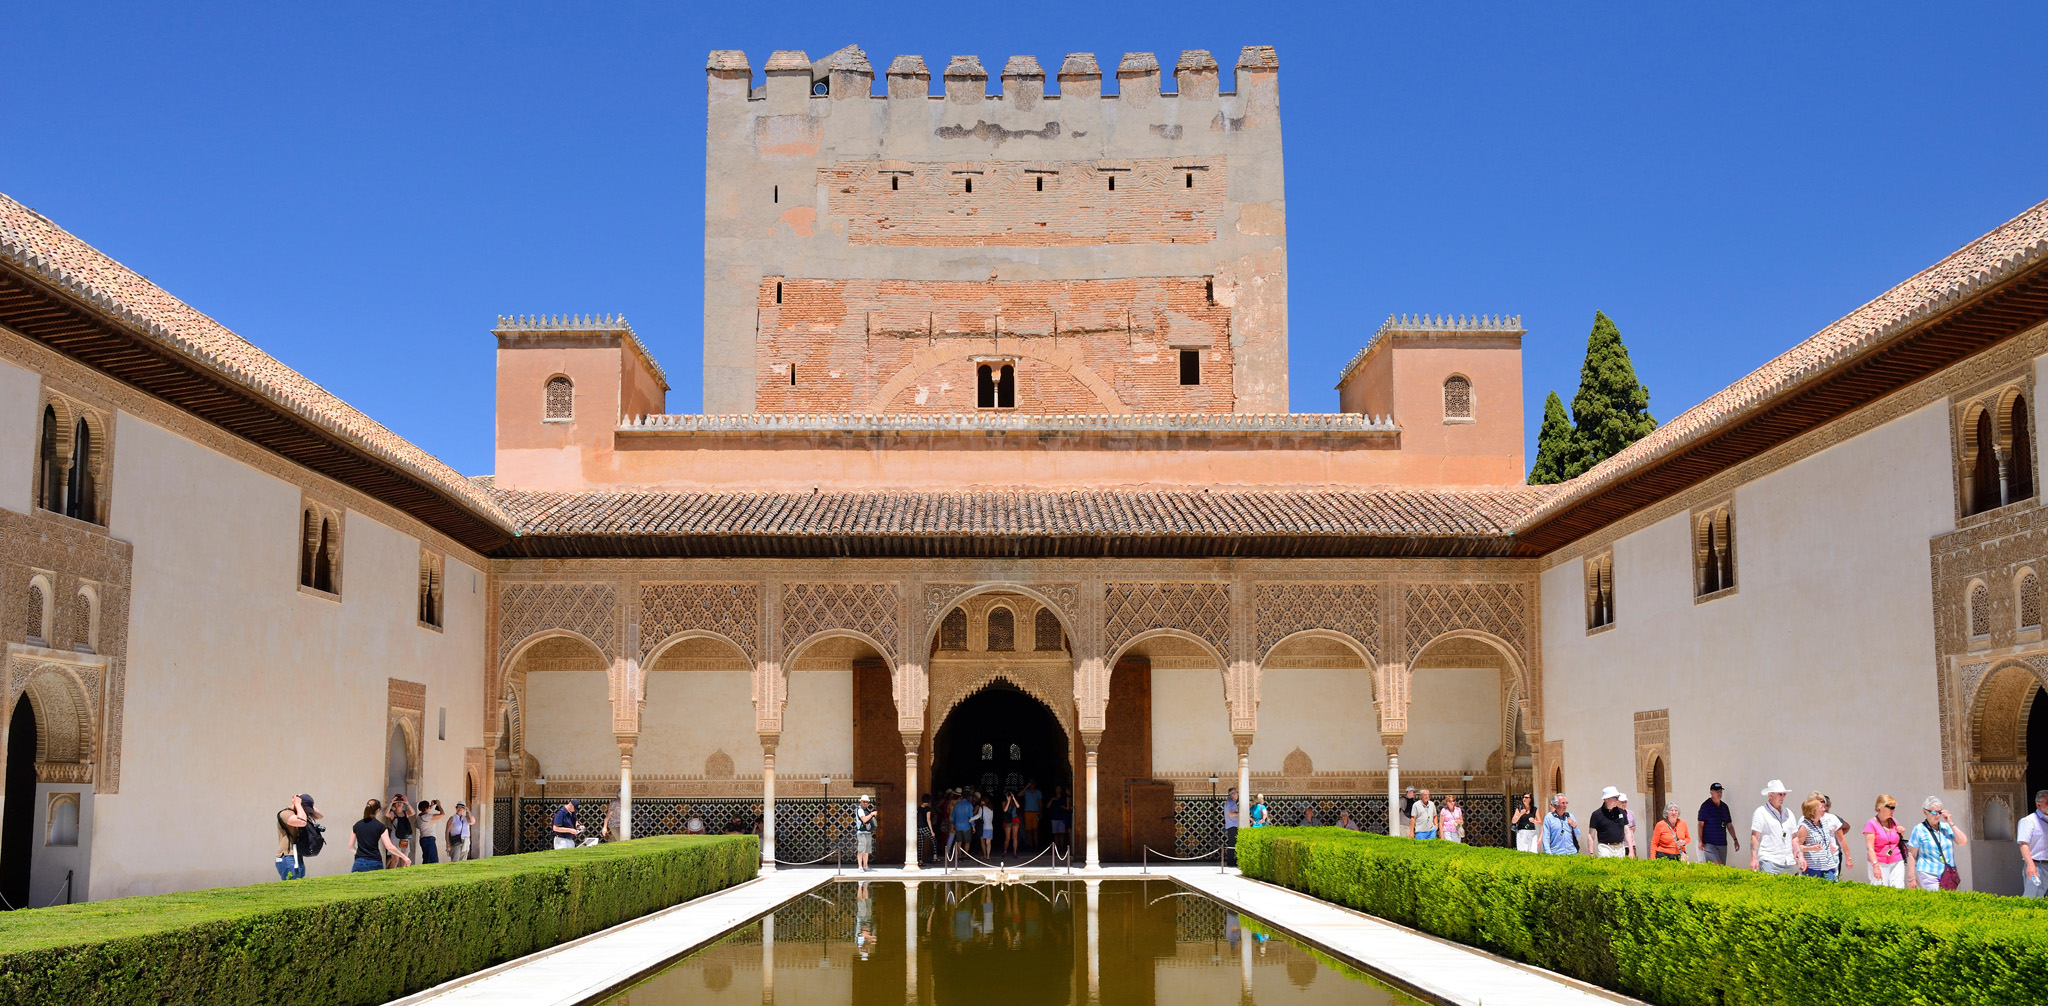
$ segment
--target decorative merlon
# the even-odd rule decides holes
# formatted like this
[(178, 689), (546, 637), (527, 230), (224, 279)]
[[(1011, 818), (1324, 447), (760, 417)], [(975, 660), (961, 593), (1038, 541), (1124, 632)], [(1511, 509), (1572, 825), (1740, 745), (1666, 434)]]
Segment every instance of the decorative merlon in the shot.
[(1392, 416), (1371, 416), (1347, 413), (1149, 413), (1118, 414), (1024, 414), (991, 412), (939, 414), (851, 414), (771, 413), (714, 415), (682, 414), (633, 416), (618, 427), (621, 433), (798, 433), (963, 432), (1005, 431), (1024, 432), (1281, 432), (1389, 435), (1401, 432)]
[(1120, 75), (1138, 73), (1156, 73), (1160, 68), (1154, 52), (1127, 52), (1123, 56), (1116, 72)]
[(1061, 78), (1076, 77), (1100, 76), (1100, 68), (1093, 53), (1079, 52), (1068, 54), (1063, 61), (1060, 72)]
[(976, 55), (954, 55), (950, 60), (943, 74), (944, 78), (986, 78), (987, 74)]
[(1183, 50), (1176, 65), (1176, 73), (1194, 71), (1209, 70), (1213, 71), (1218, 69), (1218, 65), (1212, 53), (1206, 50)]
[(1419, 333), (1424, 334), (1451, 333), (1466, 333), (1519, 336), (1525, 334), (1520, 315), (1390, 315), (1341, 371), (1335, 386), (1341, 389), (1365, 361), (1391, 334)]
[(706, 67), (707, 71), (750, 71), (751, 67), (744, 52), (737, 50), (714, 50), (709, 55)]
[(771, 56), (764, 68), (764, 72), (772, 73), (783, 71), (802, 71), (807, 73), (811, 70), (812, 62), (803, 50), (777, 50)]
[(1002, 72), (1002, 78), (1017, 78), (1044, 77), (1044, 72), (1035, 58), (1028, 55), (1010, 56)]
[(899, 55), (892, 60), (886, 73), (892, 77), (929, 77), (929, 71), (921, 56), (915, 55)]
[(873, 69), (864, 51), (858, 45), (848, 45), (827, 58), (826, 66), (828, 70), (862, 74), (872, 77)]
[(1246, 46), (1241, 49), (1240, 57), (1236, 65), (1238, 69), (1277, 70), (1278, 66), (1276, 49), (1271, 46)]
[(619, 336), (639, 354), (666, 389), (667, 385), (665, 372), (640, 341), (634, 329), (623, 315), (600, 314), (596, 315), (500, 315), (492, 334), (497, 336), (546, 333), (577, 333)]

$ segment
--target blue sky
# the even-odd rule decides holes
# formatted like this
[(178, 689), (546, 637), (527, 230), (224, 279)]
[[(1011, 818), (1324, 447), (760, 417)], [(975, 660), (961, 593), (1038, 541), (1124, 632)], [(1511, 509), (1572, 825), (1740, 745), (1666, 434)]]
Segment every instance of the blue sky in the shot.
[(1055, 67), (1062, 53), (1212, 49), (1227, 68), (1244, 43), (1279, 47), (1289, 208), (1292, 408), (1332, 410), (1334, 376), (1387, 313), (1519, 313), (1524, 317), (1527, 430), (1532, 442), (1545, 389), (1570, 397), (1595, 309), (1619, 324), (1660, 419), (1668, 419), (1869, 298), (2048, 195), (2048, 129), (2041, 107), (2048, 5), (1513, 5), (1043, 4), (984, 7), (803, 4), (801, 18), (764, 5), (247, 5), (12, 4), (0, 143), (0, 187), (162, 285), (469, 475), (492, 470), (492, 325), (498, 313), (624, 312), (671, 375), (671, 412), (699, 405), (703, 57), (712, 48), (745, 49), (758, 69), (777, 47), (822, 54), (854, 41), (881, 66), (893, 55), (975, 53), (991, 68), (1018, 52)]

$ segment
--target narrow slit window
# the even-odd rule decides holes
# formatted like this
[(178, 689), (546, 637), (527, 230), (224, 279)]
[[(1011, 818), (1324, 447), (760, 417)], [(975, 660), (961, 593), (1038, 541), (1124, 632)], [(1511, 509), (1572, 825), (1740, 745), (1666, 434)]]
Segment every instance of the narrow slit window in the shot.
[(779, 204), (779, 185), (772, 186), (771, 202)]
[(1035, 179), (1036, 191), (1042, 192), (1044, 189), (1044, 180), (1043, 176), (1037, 176)]
[(797, 386), (797, 364), (791, 363), (788, 367), (789, 384), (792, 386)]
[(1185, 179), (1186, 177), (1185, 187), (1191, 189), (1193, 186), (1193, 180), (1194, 176), (1191, 172), (1186, 174)]
[(900, 176), (892, 175), (890, 177), (890, 187), (893, 192), (899, 189)]
[(964, 179), (964, 192), (971, 194), (973, 191), (973, 180), (971, 176)]
[(1116, 187), (1115, 183), (1116, 181), (1116, 176), (1112, 174), (1108, 176), (1108, 191), (1115, 191)]
[(1184, 349), (1179, 352), (1179, 384), (1186, 386), (1193, 386), (1200, 385), (1200, 350)]
[(1208, 304), (1213, 305), (1216, 303), (1215, 298), (1214, 283), (1213, 279), (1205, 281), (1205, 299)]
[(779, 305), (783, 303), (783, 282), (777, 281), (775, 288), (775, 295), (774, 299), (776, 304)]

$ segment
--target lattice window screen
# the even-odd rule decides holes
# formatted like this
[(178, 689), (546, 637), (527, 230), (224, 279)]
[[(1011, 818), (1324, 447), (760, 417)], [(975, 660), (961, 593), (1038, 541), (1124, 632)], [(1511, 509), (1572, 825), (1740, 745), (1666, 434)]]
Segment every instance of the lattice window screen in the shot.
[(39, 583), (31, 583), (29, 590), (29, 599), (26, 623), (26, 636), (32, 639), (41, 639), (45, 637), (46, 627), (44, 623), (45, 601), (43, 589)]
[(939, 649), (959, 651), (965, 650), (967, 645), (967, 621), (965, 612), (955, 607), (942, 621), (940, 630)]
[(1063, 649), (1062, 626), (1057, 616), (1049, 608), (1041, 608), (1036, 614), (1034, 628), (1034, 649), (1038, 651), (1058, 651)]
[(71, 633), (71, 644), (74, 648), (90, 652), (92, 648), (92, 601), (86, 594), (81, 593), (73, 599)]
[(568, 419), (573, 418), (573, 385), (570, 379), (565, 376), (555, 376), (547, 382), (545, 390), (545, 418), (553, 420)]
[(2040, 593), (2037, 575), (2030, 572), (2021, 577), (2018, 590), (2020, 625), (2025, 628), (2038, 628), (2041, 624)]
[(1453, 376), (1446, 380), (1443, 387), (1444, 403), (1444, 417), (1449, 418), (1472, 418), (1471, 386), (1469, 380), (1462, 376)]
[(998, 607), (990, 611), (987, 625), (988, 633), (987, 650), (992, 651), (1011, 651), (1015, 649), (1014, 615), (1008, 608)]
[(1969, 598), (1970, 633), (1974, 637), (1989, 636), (1991, 629), (1990, 602), (1988, 587), (1984, 584), (1979, 583), (1972, 587)]

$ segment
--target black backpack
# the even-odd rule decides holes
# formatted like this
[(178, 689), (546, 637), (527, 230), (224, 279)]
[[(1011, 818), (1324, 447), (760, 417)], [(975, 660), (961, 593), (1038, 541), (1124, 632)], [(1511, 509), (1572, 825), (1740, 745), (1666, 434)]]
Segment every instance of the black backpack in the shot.
[(317, 856), (325, 847), (325, 827), (319, 823), (309, 820), (307, 826), (300, 830), (301, 834), (299, 854), (305, 857)]

